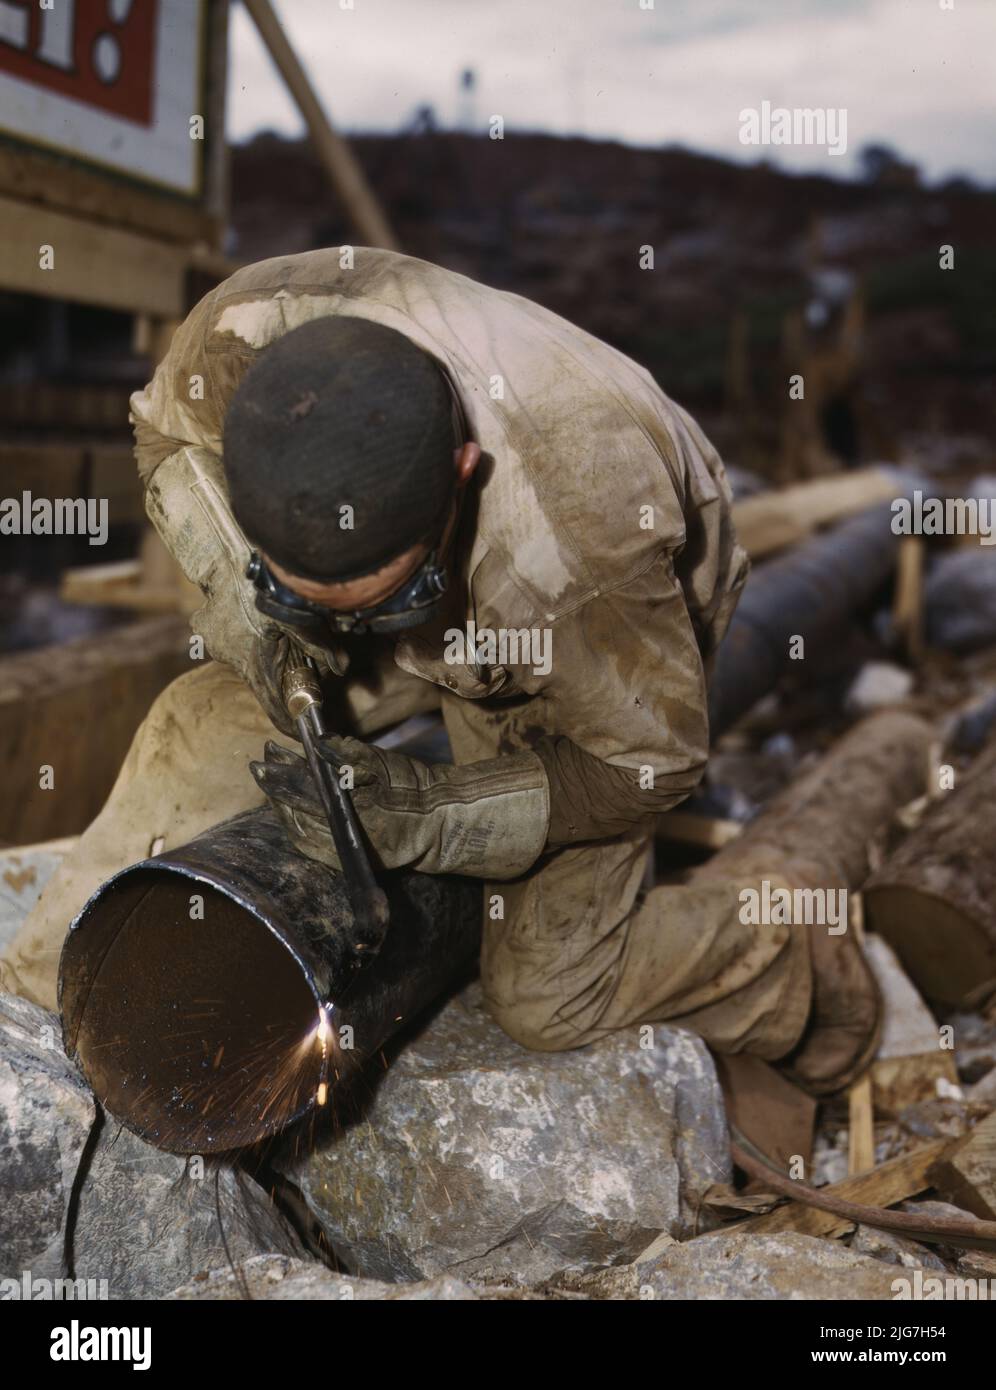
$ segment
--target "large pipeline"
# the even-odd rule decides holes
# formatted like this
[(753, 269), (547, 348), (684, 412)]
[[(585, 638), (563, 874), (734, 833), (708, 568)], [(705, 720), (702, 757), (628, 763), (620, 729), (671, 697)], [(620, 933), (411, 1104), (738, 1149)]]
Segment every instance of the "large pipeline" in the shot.
[[(382, 875), (390, 906), (390, 927), (378, 953), (360, 939), (341, 877), (296, 853), (269, 809), (244, 813), (175, 849), (124, 870), (98, 889), (71, 925), (62, 956), (59, 987), (65, 1046), (113, 1117), (154, 1145), (179, 1153), (226, 1151), (250, 1145), (320, 1108), (350, 1071), (377, 1052), (395, 1031), (438, 998), (474, 962), (479, 946), (483, 891), (479, 881), (397, 872)], [(721, 732), (773, 687), (787, 665), (790, 636), (827, 639), (888, 575), (896, 543), (887, 506), (870, 511), (754, 571), (720, 651), (710, 692), (713, 732)], [(408, 750), (429, 760), (447, 751), (424, 743)]]
[[(711, 733), (714, 738), (728, 729), (774, 686), (789, 667), (791, 638), (801, 634), (809, 648), (832, 642), (850, 615), (870, 600), (892, 571), (900, 538), (891, 531), (891, 503), (883, 503), (794, 548), (784, 556), (764, 563), (752, 572), (718, 653), (710, 682), (709, 707)], [(897, 497), (907, 496), (917, 480), (910, 480), (908, 489), (897, 474)]]
[(479, 949), (482, 891), (479, 881), (398, 871), (381, 876), (390, 906), (390, 929), (375, 956), (358, 936), (342, 878), (294, 850), (275, 815), (267, 807), (236, 816), (184, 845), (121, 871), (94, 894), (71, 925), (60, 963), (59, 996), (65, 1047), (111, 1115), (147, 1141), (175, 1153), (211, 1153), (244, 1147), (273, 1134), (333, 1099), (334, 1089), (474, 962)]

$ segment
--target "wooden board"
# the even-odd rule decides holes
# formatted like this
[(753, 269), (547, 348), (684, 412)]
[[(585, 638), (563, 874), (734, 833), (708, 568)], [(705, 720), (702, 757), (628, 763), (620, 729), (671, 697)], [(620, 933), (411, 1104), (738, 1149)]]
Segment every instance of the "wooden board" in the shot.
[(996, 1112), (979, 1123), (967, 1138), (961, 1141), (933, 1169), (933, 1178), (938, 1189), (947, 1200), (985, 1220), (996, 1221)]
[(217, 217), (188, 201), (169, 198), (129, 183), (123, 179), (109, 177), (63, 158), (10, 143), (0, 142), (0, 190), (14, 198), (70, 212), (96, 222), (134, 231), (154, 232), (161, 238), (181, 242), (207, 241), (215, 245), (221, 240)]
[(661, 815), (655, 820), (655, 836), (662, 841), (686, 844), (712, 849), (718, 849), (735, 839), (742, 833), (744, 827), (741, 823), (733, 820), (678, 811), (672, 811)]
[(733, 507), (734, 524), (741, 544), (752, 558), (757, 559), (797, 543), (819, 528), (897, 496), (897, 483), (885, 470), (871, 467), (800, 483), (778, 490), (764, 492), (735, 503)]
[[(137, 728), (155, 697), (172, 679), (190, 669), (187, 621), (181, 617), (160, 617), (127, 625), (100, 636), (0, 658), (0, 761), (5, 771), (4, 797), (0, 798), (0, 843), (24, 844), (81, 832), (95, 816), (107, 796)], [(54, 768), (55, 786), (50, 790), (40, 787), (40, 768), (46, 765)]]
[[(951, 1140), (943, 1139), (930, 1142), (909, 1153), (889, 1161), (870, 1171), (827, 1186), (820, 1190), (850, 1202), (887, 1207), (914, 1196), (932, 1185), (930, 1171), (951, 1145)], [(790, 1230), (816, 1236), (830, 1236), (845, 1230), (849, 1224), (837, 1215), (797, 1203), (792, 1203), (766, 1214), (723, 1229), (758, 1235)]]
[[(60, 74), (35, 62), (20, 73), (39, 105), (28, 129), (12, 126), (0, 138), (0, 193), (22, 202), (61, 211), (106, 227), (149, 233), (155, 238), (190, 247), (197, 243), (220, 248), (227, 220), (229, 171), (225, 123), (229, 0), (210, 0), (204, 7), (203, 26), (197, 24), (199, 5), (180, 0), (190, 17), (190, 41), (199, 52), (198, 71), (192, 74), (194, 100), (181, 108), (185, 126), (188, 111), (204, 116), (204, 139), (201, 145), (200, 192), (194, 197), (148, 184), (149, 159), (139, 159), (130, 178), (127, 168), (111, 168), (101, 154), (101, 140), (97, 138), (90, 153), (95, 162), (88, 162), (87, 151), (63, 152), (49, 147), (63, 142), (45, 138), (46, 104), (59, 103)], [(134, 52), (118, 26), (143, 22), (138, 5), (132, 5), (123, 19), (107, 13), (107, 31), (125, 38), (124, 49), (129, 61)], [(63, 91), (62, 95), (78, 98), (67, 107), (80, 115), (74, 133), (78, 135), (80, 122), (93, 118), (94, 103), (78, 99), (85, 94)], [(167, 36), (156, 60), (178, 63), (176, 34)], [(153, 77), (156, 104), (165, 112), (164, 72), (157, 70)], [(23, 46), (8, 42), (5, 67), (10, 71), (20, 60), (14, 51)], [(125, 120), (121, 134), (125, 141), (138, 132)], [(103, 154), (113, 156), (116, 147), (105, 133)], [(80, 5), (100, 10), (91, 0), (74, 0)], [(81, 10), (75, 18), (92, 23), (92, 17)], [(79, 75), (75, 62), (65, 76)], [(73, 0), (60, 0), (59, 9), (65, 9)], [(0, 283), (4, 282), (5, 268), (0, 262)], [(189, 67), (179, 67), (180, 76), (191, 72)], [(90, 52), (73, 56), (90, 59)]]
[[(161, 317), (181, 317), (185, 308), (185, 255), (182, 249), (144, 235), (87, 222), (60, 212), (0, 196), (0, 260), (4, 289), (127, 311), (143, 310)], [(53, 269), (42, 270), (39, 263), (41, 246), (51, 246), (55, 252)]]

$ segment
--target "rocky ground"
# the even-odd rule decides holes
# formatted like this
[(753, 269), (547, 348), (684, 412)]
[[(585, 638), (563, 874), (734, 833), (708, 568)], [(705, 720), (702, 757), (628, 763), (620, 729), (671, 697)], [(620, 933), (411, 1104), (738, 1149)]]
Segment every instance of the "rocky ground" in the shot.
[[(138, 1139), (105, 1115), (63, 1052), (58, 1017), (13, 996), (0, 994), (0, 1294), (14, 1298), (30, 1281), (93, 1280), (112, 1299), (891, 1299), (901, 1279), (996, 1279), (996, 1253), (925, 1242), (853, 1221), (814, 1222), (733, 1167), (724, 1100), (711, 1054), (692, 1033), (675, 1028), (632, 1029), (578, 1052), (538, 1054), (519, 1048), (490, 1019), (472, 982), (402, 1043), (379, 1074), (362, 1073), (363, 1095), (333, 1098), (336, 1123), (320, 1138), (303, 1132), (232, 1162), (171, 1157)], [(936, 727), (939, 753), (961, 773), (991, 740), (996, 722), (996, 619), (982, 603), (967, 608), (946, 598), (946, 556), (978, 576), (981, 596), (991, 595), (991, 551), (975, 546), (945, 551), (928, 573), (925, 615), (934, 646), (913, 670), (891, 640), (887, 613), (871, 619), (814, 686), (782, 685), (718, 744), (691, 810), (746, 824), (858, 717), (882, 707), (915, 709)], [(934, 1166), (881, 1197), (881, 1204), (919, 1216), (996, 1218), (996, 1000), (957, 1009), (928, 1008), (885, 943), (871, 935), (865, 945), (889, 1005), (874, 1087), (874, 1170), (937, 1146), (966, 1144), (943, 1176)], [(14, 934), (67, 847), (0, 851), (0, 948)], [(853, 1166), (854, 1116), (847, 1095), (820, 1106), (808, 1178), (817, 1187), (840, 1184)], [(869, 858), (873, 865), (927, 813), (925, 797), (905, 808)], [(950, 1028), (954, 1048), (938, 1066), (938, 1028)]]
[[(482, 1010), (478, 986), (470, 984), (401, 1048), (362, 1114), (313, 1148), (286, 1144), (262, 1164), (256, 1155), (235, 1164), (170, 1156), (144, 1143), (104, 1115), (62, 1051), (57, 1017), (13, 995), (0, 998), (0, 1280), (100, 1280), (109, 1298), (202, 1300), (785, 1299), (892, 1299), (897, 1278), (936, 1274), (996, 1277), (996, 1258), (923, 1244), (847, 1223), (832, 1239), (790, 1230), (757, 1234), (742, 1224), (745, 1212), (770, 1209), (774, 1197), (736, 1198), (723, 1101), (710, 1053), (691, 1033), (660, 1026), (650, 1040), (636, 1029), (581, 1052), (535, 1055), (510, 1042)], [(962, 1135), (996, 1104), (996, 1020), (981, 1013), (960, 1020), (958, 1066), (964, 1083), (877, 1127), (878, 1159), (910, 1151), (928, 1137)], [(847, 1111), (830, 1106), (819, 1129), (813, 1180), (830, 1183), (847, 1175)], [(906, 1209), (956, 1214), (924, 1193)]]

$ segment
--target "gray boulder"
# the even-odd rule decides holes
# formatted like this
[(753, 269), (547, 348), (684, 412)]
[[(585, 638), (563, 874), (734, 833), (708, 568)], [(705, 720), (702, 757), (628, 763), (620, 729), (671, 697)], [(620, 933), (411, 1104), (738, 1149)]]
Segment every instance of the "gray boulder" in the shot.
[(911, 1279), (914, 1271), (854, 1252), (834, 1242), (796, 1233), (757, 1235), (716, 1232), (686, 1243), (669, 1246), (651, 1259), (582, 1276), (567, 1276), (552, 1282), (595, 1299), (633, 1300), (890, 1300), (896, 1297), (895, 1281)]
[[(63, 1255), (67, 1215), (74, 1177), (95, 1117), (95, 1106), (88, 1090), (62, 1052), (60, 1023), (54, 1014), (13, 995), (0, 995), (0, 1279), (59, 1279), (65, 1274)], [(8, 1289), (7, 1297), (22, 1296)]]
[(971, 651), (996, 643), (996, 548), (980, 546), (965, 546), (943, 554), (933, 563), (926, 581), (924, 593), (926, 635), (929, 644), (959, 652)]
[(393, 1284), (357, 1278), (334, 1272), (317, 1262), (272, 1255), (262, 1255), (248, 1259), (234, 1270), (226, 1268), (207, 1273), (167, 1295), (171, 1301), (236, 1301), (248, 1299), (255, 1301), (474, 1301), (480, 1296), (466, 1284), (448, 1276), (408, 1284)]
[(89, 1090), (61, 1049), (61, 1026), (55, 1014), (5, 992), (0, 995), (0, 1282), (0, 1293), (9, 1298), (53, 1297), (52, 1284), (70, 1277), (85, 1282), (94, 1297), (155, 1299), (196, 1275), (260, 1253), (302, 1255), (301, 1243), (260, 1186), (242, 1173), (212, 1161), (200, 1164), (160, 1152), (101, 1116)]
[(242, 1172), (212, 1159), (184, 1158), (168, 1154), (149, 1145), (108, 1119), (104, 1122), (80, 1191), (73, 1236), (77, 1277), (106, 1279), (110, 1298), (159, 1298), (196, 1277), (260, 1254), (303, 1255), (302, 1244), (259, 1185)]
[(657, 1026), (649, 1048), (636, 1027), (582, 1051), (531, 1053), (510, 1040), (485, 1012), (475, 984), (449, 1003), (414, 1040), (404, 1045), (377, 1083), (364, 1115), (303, 1161), (289, 1159), (277, 1165), (297, 1183), (343, 1265), (360, 1275), (389, 1280), (416, 1280), (456, 1271), (461, 1278), (536, 1283), (565, 1268), (588, 1269), (637, 1254), (657, 1232), (691, 1235), (704, 1191), (731, 1178), (725, 1113), (712, 1061), (703, 1043), (688, 1032)]

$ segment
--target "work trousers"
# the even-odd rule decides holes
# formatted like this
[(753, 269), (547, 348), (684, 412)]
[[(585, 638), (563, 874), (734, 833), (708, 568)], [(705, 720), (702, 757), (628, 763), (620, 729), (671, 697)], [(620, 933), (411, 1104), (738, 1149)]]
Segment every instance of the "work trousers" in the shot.
[[(664, 1022), (689, 1027), (720, 1052), (750, 1052), (772, 1061), (791, 1050), (803, 1032), (810, 1006), (811, 967), (806, 935), (785, 925), (747, 926), (740, 921), (741, 892), (760, 883), (708, 879), (647, 885), (653, 837), (644, 829), (620, 837), (548, 852), (521, 879), (484, 885), (481, 980), (488, 1007), (503, 1030), (526, 1047), (542, 1050), (573, 1049), (626, 1026)], [(249, 689), (230, 668), (209, 662), (178, 678), (158, 697), (137, 733), (105, 806), (64, 860), (0, 963), (0, 984), (54, 1010), (59, 956), (69, 924), (93, 892), (113, 873), (160, 850), (176, 848), (208, 828), (264, 801), (247, 767), (270, 738), (290, 742), (271, 725)], [(458, 764), (499, 756), (499, 728), (506, 751), (516, 731), (510, 719), (405, 672), (386, 660), (363, 686), (342, 680), (342, 707), (329, 723), (364, 739), (416, 712), (440, 707)], [(777, 873), (764, 874), (777, 887)]]

